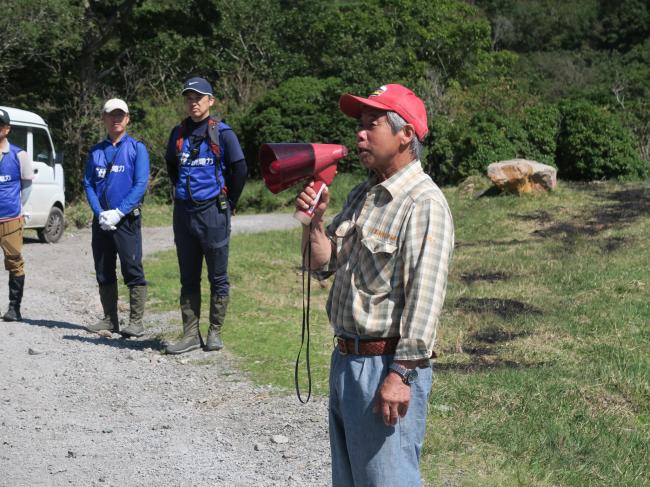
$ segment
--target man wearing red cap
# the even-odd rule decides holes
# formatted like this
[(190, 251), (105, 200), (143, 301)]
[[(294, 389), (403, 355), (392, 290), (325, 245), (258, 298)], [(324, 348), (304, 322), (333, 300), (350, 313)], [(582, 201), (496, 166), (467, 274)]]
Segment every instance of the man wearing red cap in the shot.
[[(328, 316), (337, 338), (331, 361), (329, 417), (333, 486), (420, 486), (419, 459), (424, 438), (428, 397), (432, 383), (431, 356), (437, 327), (446, 291), (447, 275), (454, 244), (453, 219), (444, 196), (420, 165), (421, 143), (428, 131), (426, 109), (421, 99), (403, 85), (384, 85), (366, 98), (346, 94), (339, 99), (342, 112), (359, 120), (357, 132), (357, 151), (360, 161), (369, 171), (369, 178), (351, 191), (342, 210), (325, 229), (323, 218), (330, 197), (326, 192), (317, 207), (311, 225), (303, 227), (303, 249), (311, 242), (310, 268), (335, 277), (327, 304)], [(312, 204), (316, 195), (309, 185), (296, 199), (297, 209), (305, 209)]]

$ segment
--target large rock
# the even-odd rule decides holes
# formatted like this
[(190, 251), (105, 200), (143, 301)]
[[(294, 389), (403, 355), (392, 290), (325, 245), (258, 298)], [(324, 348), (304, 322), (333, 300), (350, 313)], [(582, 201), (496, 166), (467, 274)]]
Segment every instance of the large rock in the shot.
[(544, 192), (554, 190), (557, 184), (557, 170), (551, 166), (528, 160), (522, 159), (514, 159), (490, 164), (488, 167), (487, 175), (498, 188), (504, 191), (517, 193)]

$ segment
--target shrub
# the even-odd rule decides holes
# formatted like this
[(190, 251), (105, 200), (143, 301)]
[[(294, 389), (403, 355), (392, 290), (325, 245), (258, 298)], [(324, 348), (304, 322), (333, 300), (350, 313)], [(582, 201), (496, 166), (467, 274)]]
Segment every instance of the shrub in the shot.
[(457, 167), (457, 180), (476, 174), (485, 174), (489, 163), (525, 156), (524, 152), (527, 145), (527, 135), (518, 120), (514, 117), (508, 117), (493, 111), (487, 111), (476, 115), (470, 121), (466, 131), (459, 137), (456, 147), (455, 156), (458, 162)]
[(556, 154), (559, 177), (577, 180), (593, 180), (615, 178), (634, 179), (644, 177), (647, 173), (647, 166), (641, 159), (635, 147), (635, 143), (631, 134), (614, 115), (583, 100), (563, 102), (560, 106), (561, 122)]
[(560, 112), (556, 105), (550, 104), (539, 104), (530, 107), (524, 110), (521, 122), (522, 127), (526, 134), (526, 145), (522, 152), (525, 158), (534, 160), (549, 165), (556, 166), (555, 158), (560, 121)]
[(426, 153), (422, 161), (424, 170), (439, 184), (448, 184), (457, 181), (457, 168), (454, 157), (454, 144), (452, 140), (452, 136), (453, 127), (448, 117), (442, 116), (437, 116), (429, 118), (429, 133), (425, 141), (425, 145)]
[(89, 227), (92, 223), (93, 215), (92, 211), (86, 201), (80, 199), (75, 203), (67, 205), (65, 211), (65, 217), (66, 227), (76, 229)]
[[(275, 89), (270, 91), (257, 103), (252, 108), (246, 116), (242, 117), (239, 131), (252, 176), (259, 176), (259, 165), (256, 157), (261, 144), (271, 142), (300, 142), (341, 143), (350, 148), (354, 147), (354, 121), (344, 116), (338, 109), (338, 100), (341, 94), (347, 91), (342, 81), (336, 78), (319, 79), (310, 77), (301, 77), (288, 79)], [(348, 157), (339, 165), (341, 172), (355, 168), (357, 164), (352, 157)]]

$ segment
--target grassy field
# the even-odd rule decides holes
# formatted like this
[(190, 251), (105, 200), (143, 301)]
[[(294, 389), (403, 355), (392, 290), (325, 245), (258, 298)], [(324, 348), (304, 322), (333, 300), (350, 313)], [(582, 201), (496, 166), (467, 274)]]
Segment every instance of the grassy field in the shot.
[[(438, 355), (421, 469), (433, 485), (481, 486), (650, 486), (650, 324), (650, 251), (646, 243), (650, 228), (650, 186), (625, 184), (560, 185), (556, 193), (535, 197), (471, 197), (481, 187), (481, 181), (446, 190), (455, 220), (457, 244), (436, 349)], [(231, 252), (232, 303), (225, 332), (225, 345), (242, 359), (241, 364), (255, 383), (271, 383), (289, 390), (293, 387), (293, 366), (300, 342), (301, 286), (298, 231), (233, 237)], [(329, 284), (312, 283), (312, 371), (316, 393), (327, 394), (327, 370), (332, 341), (323, 309)], [(177, 267), (173, 251), (150, 258), (145, 267), (151, 283), (152, 308), (176, 309), (178, 286)]]

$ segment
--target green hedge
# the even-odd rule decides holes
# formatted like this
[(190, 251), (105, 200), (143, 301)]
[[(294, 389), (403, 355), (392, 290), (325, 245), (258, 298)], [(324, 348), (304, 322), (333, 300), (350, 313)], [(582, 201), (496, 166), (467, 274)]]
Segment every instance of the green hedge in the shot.
[(526, 158), (557, 167), (559, 177), (572, 180), (627, 179), (644, 178), (648, 173), (648, 164), (641, 159), (633, 135), (621, 122), (617, 116), (584, 100), (566, 100), (558, 106), (551, 104), (535, 104), (524, 109), (519, 113), (506, 114), (489, 108), (466, 119), (461, 117), (453, 121), (445, 117), (435, 117), (430, 124), (430, 135), (427, 143), (426, 166), (429, 173), (441, 184), (454, 184), (471, 175), (485, 174), (490, 163), (513, 158)]
[(555, 166), (556, 138), (559, 125), (559, 110), (553, 105), (533, 105), (518, 113), (507, 115), (492, 109), (480, 112), (468, 119), (461, 118), (452, 122), (447, 117), (435, 117), (430, 124), (430, 134), (427, 142), (426, 169), (441, 184), (453, 184), (471, 175), (485, 174), (490, 163), (515, 158), (526, 158)]
[(632, 135), (613, 114), (584, 100), (564, 101), (560, 106), (562, 120), (558, 137), (556, 159), (559, 177), (577, 180), (592, 180), (616, 178), (627, 179), (635, 179), (645, 177), (648, 171), (647, 164), (640, 158)]
[[(348, 90), (343, 82), (337, 78), (318, 79), (313, 77), (298, 77), (289, 79), (267, 93), (260, 101), (256, 103), (246, 115), (233, 122), (239, 126), (237, 131), (249, 163), (250, 173), (253, 177), (260, 177), (259, 163), (257, 159), (259, 147), (264, 143), (279, 142), (342, 143), (350, 149), (354, 147), (354, 131), (355, 121), (344, 116), (338, 109), (338, 102), (340, 95)], [(339, 164), (339, 171), (344, 172), (354, 171), (358, 166), (354, 157), (348, 157)]]

